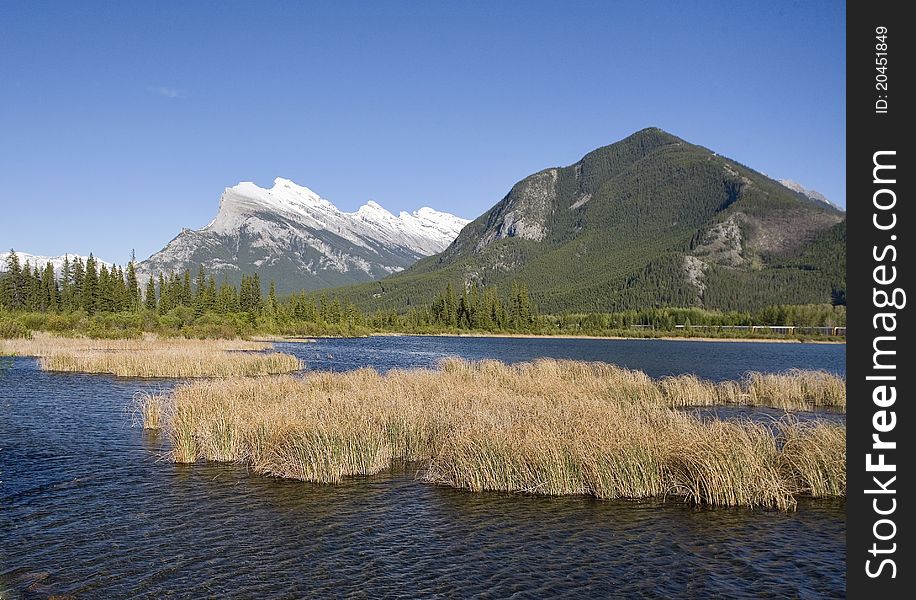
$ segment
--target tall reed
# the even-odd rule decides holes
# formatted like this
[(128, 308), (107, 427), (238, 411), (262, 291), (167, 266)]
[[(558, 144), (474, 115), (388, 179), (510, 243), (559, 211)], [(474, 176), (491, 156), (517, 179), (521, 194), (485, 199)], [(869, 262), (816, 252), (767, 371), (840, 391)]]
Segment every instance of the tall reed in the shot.
[(164, 420), (163, 410), (166, 404), (163, 398), (159, 395), (147, 392), (140, 392), (134, 395), (133, 408), (133, 424), (142, 426), (145, 429), (154, 430), (158, 430), (162, 427)]
[(826, 407), (846, 410), (846, 389), (844, 380), (823, 371), (812, 371), (792, 370), (784, 373), (773, 374), (749, 373), (747, 379), (747, 391), (751, 398), (748, 403), (792, 410), (802, 404), (815, 408)]
[[(382, 375), (369, 368), (347, 373), (308, 372), (300, 378), (286, 376), (196, 381), (178, 386), (170, 394), (157, 397), (175, 462), (193, 462), (199, 459), (245, 463), (258, 473), (332, 484), (348, 477), (373, 475), (390, 468), (394, 461), (419, 461), (424, 481), (466, 489), (551, 494), (586, 494), (601, 498), (637, 498), (672, 495), (700, 504), (792, 508), (798, 494), (845, 496), (845, 426), (822, 423), (811, 424), (785, 419), (775, 426), (703, 420), (673, 407), (715, 404), (722, 389), (745, 404), (759, 400), (777, 402), (774, 398), (749, 393), (750, 380), (725, 386), (687, 377), (653, 380), (643, 373), (605, 364), (547, 360), (515, 365), (447, 359), (435, 370), (395, 370)], [(834, 386), (834, 380), (797, 373), (784, 376), (806, 378), (806, 387), (792, 402), (807, 408), (825, 393), (817, 385)]]

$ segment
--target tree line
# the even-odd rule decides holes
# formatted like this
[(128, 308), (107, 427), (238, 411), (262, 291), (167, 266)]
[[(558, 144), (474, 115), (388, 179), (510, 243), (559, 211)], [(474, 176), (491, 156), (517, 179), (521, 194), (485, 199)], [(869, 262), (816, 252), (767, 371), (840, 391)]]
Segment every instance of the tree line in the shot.
[(224, 278), (220, 283), (201, 266), (193, 277), (190, 270), (150, 277), (142, 285), (133, 259), (124, 267), (102, 263), (93, 258), (66, 260), (58, 274), (52, 265), (21, 264), (15, 252), (10, 252), (4, 273), (0, 273), (0, 312), (45, 315), (70, 315), (62, 321), (29, 319), (30, 328), (42, 329), (53, 321), (60, 330), (79, 320), (72, 316), (85, 315), (102, 328), (118, 326), (120, 332), (167, 328), (189, 335), (241, 335), (255, 331), (300, 335), (353, 335), (377, 332), (423, 333), (454, 332), (603, 334), (626, 329), (673, 331), (677, 327), (747, 325), (845, 326), (845, 307), (826, 305), (780, 305), (753, 312), (722, 312), (691, 308), (651, 308), (628, 311), (542, 314), (524, 284), (512, 284), (508, 292), (476, 283), (457, 287), (450, 282), (428, 303), (401, 312), (393, 310), (361, 311), (357, 305), (320, 292), (302, 292), (279, 298), (273, 281), (268, 282), (266, 295), (258, 274), (244, 275), (236, 286)]
[(84, 263), (78, 256), (72, 261), (66, 256), (59, 277), (50, 261), (44, 266), (32, 265), (27, 261), (22, 266), (15, 252), (11, 251), (7, 259), (6, 270), (0, 277), (0, 308), (10, 311), (53, 312), (66, 312), (83, 311), (87, 313), (133, 311), (139, 309), (141, 297), (134, 261), (130, 261), (125, 269), (116, 265), (109, 266), (96, 260), (91, 253)]

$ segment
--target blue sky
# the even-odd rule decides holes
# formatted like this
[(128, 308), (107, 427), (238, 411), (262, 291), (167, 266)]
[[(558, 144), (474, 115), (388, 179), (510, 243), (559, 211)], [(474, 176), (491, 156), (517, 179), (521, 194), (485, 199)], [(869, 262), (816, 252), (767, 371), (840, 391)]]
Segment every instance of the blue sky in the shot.
[(22, 2), (0, 1), (0, 247), (36, 253), (92, 252), (110, 261), (125, 262), (133, 248), (141, 259), (163, 247), (183, 227), (200, 228), (214, 217), (222, 189), (248, 179), (266, 187), (279, 175), (308, 186), (347, 211), (372, 198), (393, 212), (427, 205), (473, 219), (499, 200), (518, 179), (545, 167), (571, 164), (587, 152), (654, 125), (774, 176), (794, 179), (845, 206), (845, 8), (841, 2), (199, 2)]

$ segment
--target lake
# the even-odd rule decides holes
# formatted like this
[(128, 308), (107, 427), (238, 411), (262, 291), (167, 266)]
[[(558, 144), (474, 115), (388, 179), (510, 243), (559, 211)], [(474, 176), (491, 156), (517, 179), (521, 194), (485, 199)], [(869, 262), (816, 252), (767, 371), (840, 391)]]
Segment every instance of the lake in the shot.
[[(553, 498), (489, 493), (477, 494), (415, 482), (412, 472), (387, 474), (330, 487), (251, 475), (242, 466), (213, 464), (175, 465), (162, 460), (163, 437), (131, 426), (130, 403), (137, 391), (169, 389), (175, 382), (40, 372), (33, 358), (0, 359), (0, 598), (39, 598), (69, 594), (89, 598), (130, 597), (532, 597), (833, 597), (845, 595), (845, 502), (802, 500), (796, 512), (692, 507), (675, 501), (610, 502), (578, 497)], [(658, 376), (691, 372), (713, 380), (740, 378), (748, 370), (822, 369), (845, 374), (845, 345), (718, 342), (422, 337), (404, 336), (277, 344), (279, 349), (297, 354), (312, 369), (432, 367), (444, 356), (522, 361), (544, 356), (613, 362)]]

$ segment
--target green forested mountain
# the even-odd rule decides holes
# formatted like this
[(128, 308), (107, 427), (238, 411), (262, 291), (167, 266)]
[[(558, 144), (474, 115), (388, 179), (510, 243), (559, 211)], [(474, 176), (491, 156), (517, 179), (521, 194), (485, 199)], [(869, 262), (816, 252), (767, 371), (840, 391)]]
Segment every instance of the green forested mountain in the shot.
[(464, 228), (449, 248), (381, 281), (331, 290), (330, 294), (357, 303), (361, 308), (406, 311), (412, 306), (427, 305), (450, 282), (458, 291), (476, 284), (507, 293), (514, 284), (526, 286), (534, 303), (545, 313), (627, 310), (671, 306), (732, 310), (755, 310), (774, 304), (845, 302), (845, 214), (828, 205), (812, 200), (747, 167), (655, 128), (648, 128), (612, 145), (597, 149), (569, 167), (545, 169), (518, 182), (500, 202)]

